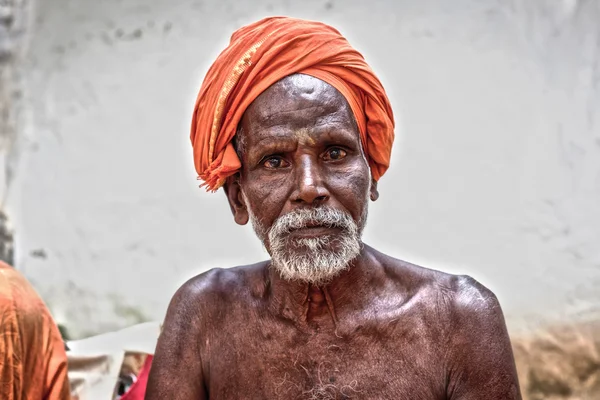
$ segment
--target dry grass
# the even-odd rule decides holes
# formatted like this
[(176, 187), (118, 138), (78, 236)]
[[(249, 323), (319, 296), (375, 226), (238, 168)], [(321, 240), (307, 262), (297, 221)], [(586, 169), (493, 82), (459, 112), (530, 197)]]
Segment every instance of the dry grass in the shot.
[(524, 400), (600, 400), (600, 321), (566, 326), (553, 326), (541, 333), (534, 336), (513, 339), (513, 346)]

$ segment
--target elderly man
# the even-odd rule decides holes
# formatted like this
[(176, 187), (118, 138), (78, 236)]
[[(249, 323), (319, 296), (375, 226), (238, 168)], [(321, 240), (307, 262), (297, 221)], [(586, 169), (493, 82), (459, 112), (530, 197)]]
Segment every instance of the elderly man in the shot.
[(520, 395), (511, 347), (500, 306), (493, 293), (469, 277), (452, 276), (394, 259), (362, 243), (361, 234), (367, 218), (368, 202), (378, 200), (377, 182), (388, 168), (393, 136), (393, 115), (383, 87), (364, 60), (334, 28), (315, 22), (280, 17), (265, 19), (237, 31), (209, 71), (198, 96), (191, 133), (197, 172), (210, 191), (223, 186), (235, 221), (242, 226), (249, 221), (272, 258), (265, 262), (229, 269), (213, 269), (186, 282), (172, 299), (158, 343), (145, 399), (482, 399), (520, 399)]

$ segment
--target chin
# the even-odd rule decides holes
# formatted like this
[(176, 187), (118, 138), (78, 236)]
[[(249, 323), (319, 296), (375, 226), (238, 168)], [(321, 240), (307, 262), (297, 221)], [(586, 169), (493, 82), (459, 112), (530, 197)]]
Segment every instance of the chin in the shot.
[(319, 268), (315, 264), (307, 265), (297, 264), (293, 265), (272, 261), (272, 266), (280, 275), (284, 280), (309, 284), (320, 286), (325, 286), (344, 271), (350, 268), (350, 264), (339, 265), (335, 268), (331, 268), (331, 264), (325, 268)]
[(285, 280), (298, 281), (320, 285), (326, 284), (342, 272), (350, 267), (354, 259), (360, 254), (362, 243), (356, 238), (344, 236), (335, 236), (331, 235), (308, 238), (283, 238), (272, 244), (271, 249), (272, 265)]

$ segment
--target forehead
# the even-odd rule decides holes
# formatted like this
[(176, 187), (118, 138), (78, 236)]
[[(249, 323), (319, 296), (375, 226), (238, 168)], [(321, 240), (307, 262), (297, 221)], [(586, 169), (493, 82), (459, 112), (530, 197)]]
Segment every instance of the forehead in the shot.
[(245, 133), (252, 133), (248, 141), (252, 141), (252, 137), (267, 135), (271, 132), (285, 130), (306, 132), (312, 128), (322, 128), (333, 127), (355, 132), (358, 138), (358, 131), (354, 117), (346, 99), (339, 91), (329, 84), (319, 79), (303, 74), (297, 74), (286, 77), (274, 84), (257, 97), (247, 109), (241, 121)]

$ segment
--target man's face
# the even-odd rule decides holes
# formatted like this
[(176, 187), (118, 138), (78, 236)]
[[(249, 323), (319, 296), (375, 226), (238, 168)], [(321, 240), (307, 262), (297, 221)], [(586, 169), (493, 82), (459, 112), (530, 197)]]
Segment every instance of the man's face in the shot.
[(242, 167), (239, 178), (229, 179), (226, 189), (237, 223), (244, 224), (250, 219), (257, 234), (271, 255), (273, 265), (284, 278), (322, 284), (347, 267), (360, 251), (360, 236), (366, 220), (369, 193), (374, 200), (377, 195), (363, 151), (354, 118), (345, 98), (334, 88), (321, 80), (305, 75), (293, 75), (278, 82), (261, 94), (247, 109), (241, 122), (238, 140), (238, 151), (241, 155)]

